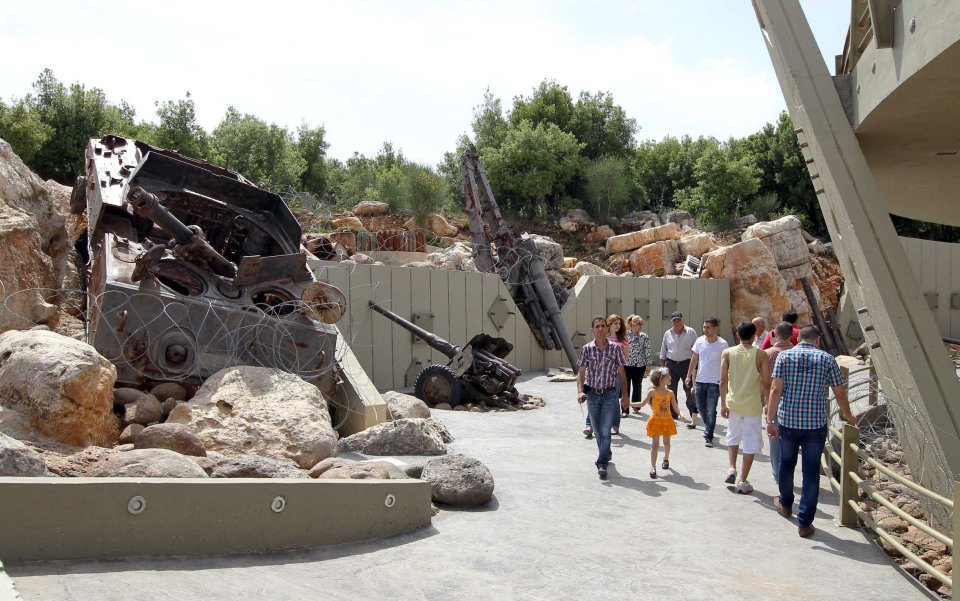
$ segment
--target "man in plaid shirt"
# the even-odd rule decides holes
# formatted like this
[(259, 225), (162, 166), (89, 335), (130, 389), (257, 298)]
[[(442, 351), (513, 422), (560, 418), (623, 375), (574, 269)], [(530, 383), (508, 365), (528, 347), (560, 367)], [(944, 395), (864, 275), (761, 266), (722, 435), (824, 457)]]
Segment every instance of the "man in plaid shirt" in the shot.
[[(623, 353), (619, 345), (608, 340), (608, 326), (605, 317), (595, 317), (592, 322), (592, 332), (595, 339), (583, 346), (578, 363), (577, 387), (579, 403), (587, 402), (590, 421), (594, 426), (599, 453), (596, 465), (600, 479), (606, 479), (608, 463), (611, 457), (611, 428), (622, 407), (627, 407), (627, 383), (625, 374)], [(618, 383), (621, 400), (617, 403)]]
[(779, 497), (774, 499), (774, 504), (783, 517), (791, 517), (794, 497), (794, 473), (799, 454), (801, 454), (802, 485), (797, 520), (799, 536), (806, 538), (813, 535), (815, 529), (812, 523), (817, 507), (820, 482), (820, 458), (826, 442), (829, 403), (828, 388), (832, 389), (839, 405), (842, 417), (849, 422), (856, 423), (850, 409), (842, 375), (836, 360), (828, 353), (819, 349), (820, 331), (815, 325), (808, 325), (801, 330), (798, 345), (778, 354), (773, 370), (770, 394), (766, 412), (767, 434), (780, 440), (780, 465), (778, 473)]

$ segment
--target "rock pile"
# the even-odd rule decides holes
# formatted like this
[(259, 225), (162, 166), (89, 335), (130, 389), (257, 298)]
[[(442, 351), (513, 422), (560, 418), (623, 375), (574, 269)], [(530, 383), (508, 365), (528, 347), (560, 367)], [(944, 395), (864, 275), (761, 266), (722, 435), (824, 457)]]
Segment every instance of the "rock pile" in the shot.
[[(757, 223), (748, 227), (742, 236), (742, 240), (759, 239), (767, 246), (774, 258), (776, 265), (785, 284), (788, 296), (793, 307), (798, 313), (803, 324), (812, 321), (812, 311), (802, 287), (801, 278), (813, 277), (812, 254), (802, 233), (801, 223), (796, 217), (789, 215), (774, 221)], [(819, 297), (819, 288), (812, 286), (815, 297)]]

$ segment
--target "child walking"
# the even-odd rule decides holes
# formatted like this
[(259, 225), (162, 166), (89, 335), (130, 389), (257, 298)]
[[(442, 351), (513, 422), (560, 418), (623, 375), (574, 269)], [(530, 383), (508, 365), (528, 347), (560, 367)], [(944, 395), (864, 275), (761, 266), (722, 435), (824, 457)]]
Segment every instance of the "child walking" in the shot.
[[(652, 478), (657, 478), (656, 464), (658, 457), (660, 438), (663, 437), (664, 449), (664, 459), (661, 467), (665, 470), (669, 469), (669, 460), (671, 445), (671, 436), (676, 435), (677, 431), (671, 412), (679, 413), (676, 398), (668, 388), (671, 382), (669, 370), (665, 368), (657, 368), (651, 371), (650, 379), (653, 387), (641, 403), (630, 403), (631, 407), (641, 408), (647, 405), (651, 405), (652, 413), (646, 424), (647, 435), (652, 437), (651, 454), (651, 469), (648, 475)], [(680, 415), (682, 421), (687, 423), (687, 417)]]

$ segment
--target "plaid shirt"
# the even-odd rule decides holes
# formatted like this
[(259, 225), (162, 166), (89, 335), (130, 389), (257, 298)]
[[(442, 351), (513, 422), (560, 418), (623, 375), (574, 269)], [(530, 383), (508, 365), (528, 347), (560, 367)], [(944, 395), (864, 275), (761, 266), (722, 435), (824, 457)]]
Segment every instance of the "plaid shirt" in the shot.
[(596, 346), (595, 341), (591, 341), (582, 348), (577, 368), (586, 368), (585, 384), (593, 388), (613, 388), (619, 384), (618, 367), (624, 365), (623, 353), (620, 345), (608, 341), (602, 350)]
[(777, 422), (784, 427), (799, 429), (815, 429), (824, 427), (827, 423), (828, 409), (828, 387), (843, 385), (843, 377), (836, 360), (828, 353), (807, 342), (801, 342), (794, 347), (781, 352), (777, 357), (772, 374), (772, 378), (781, 378), (783, 382), (782, 396), (777, 414)]

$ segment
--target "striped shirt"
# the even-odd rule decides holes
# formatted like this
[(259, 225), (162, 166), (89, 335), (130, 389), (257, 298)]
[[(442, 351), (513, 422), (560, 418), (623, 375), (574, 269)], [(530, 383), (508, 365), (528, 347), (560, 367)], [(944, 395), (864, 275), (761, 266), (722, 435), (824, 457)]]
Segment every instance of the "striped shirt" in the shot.
[(577, 368), (586, 368), (586, 375), (584, 383), (592, 388), (613, 388), (619, 384), (618, 368), (624, 364), (623, 352), (619, 344), (608, 342), (603, 349), (597, 347), (595, 341), (589, 341), (582, 349)]
[(777, 422), (784, 427), (799, 429), (818, 429), (826, 426), (828, 414), (828, 388), (843, 385), (843, 377), (836, 360), (828, 353), (819, 349), (809, 342), (800, 342), (797, 346), (781, 352), (777, 357), (772, 374), (772, 378), (780, 378), (783, 382), (782, 394), (777, 414)]

